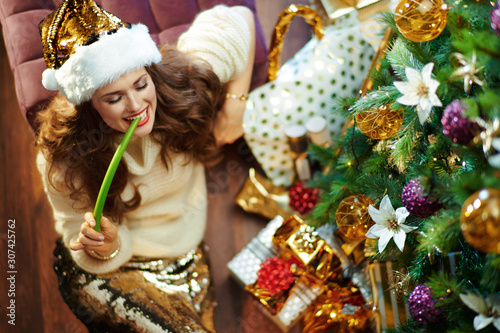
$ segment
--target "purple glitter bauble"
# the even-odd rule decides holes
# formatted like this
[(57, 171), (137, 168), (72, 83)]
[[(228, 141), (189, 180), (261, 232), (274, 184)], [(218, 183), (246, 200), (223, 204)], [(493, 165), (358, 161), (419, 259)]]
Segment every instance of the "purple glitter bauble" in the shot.
[(410, 213), (415, 216), (421, 218), (425, 218), (430, 216), (436, 212), (436, 211), (442, 207), (440, 202), (431, 200), (428, 196), (423, 196), (424, 190), (419, 179), (412, 179), (404, 186), (402, 194), (402, 200), (403, 204)]
[(435, 306), (436, 300), (432, 298), (432, 293), (431, 289), (424, 284), (421, 284), (416, 287), (409, 296), (408, 303), (409, 312), (412, 318), (422, 324), (426, 325), (436, 323), (441, 319), (441, 312), (440, 308)]
[(474, 137), (473, 132), (477, 126), (477, 124), (468, 120), (464, 115), (464, 106), (459, 100), (455, 100), (446, 107), (443, 114), (441, 121), (443, 128), (443, 133), (450, 138), (453, 142), (465, 145), (469, 143)]
[(497, 1), (496, 5), (495, 6), (492, 11), (490, 16), (491, 26), (495, 33), (500, 37), (500, 1)]

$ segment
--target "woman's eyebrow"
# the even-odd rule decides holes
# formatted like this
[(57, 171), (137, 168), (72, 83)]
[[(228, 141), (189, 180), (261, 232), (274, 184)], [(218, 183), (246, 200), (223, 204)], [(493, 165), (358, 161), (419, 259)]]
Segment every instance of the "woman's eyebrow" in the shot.
[(139, 83), (139, 80), (140, 82), (143, 78), (144, 77), (148, 75), (146, 72), (145, 74), (141, 75), (134, 83), (134, 85), (138, 83)]

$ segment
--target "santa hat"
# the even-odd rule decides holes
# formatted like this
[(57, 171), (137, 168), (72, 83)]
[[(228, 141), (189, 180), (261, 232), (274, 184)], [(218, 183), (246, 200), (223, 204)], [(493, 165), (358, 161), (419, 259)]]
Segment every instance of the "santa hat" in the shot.
[(121, 76), (135, 70), (161, 61), (161, 53), (149, 34), (147, 26), (140, 24), (131, 25), (99, 7), (93, 0), (64, 0), (60, 6), (43, 20), (39, 25), (43, 48), (45, 61), (48, 68), (43, 72), (42, 82), (45, 88), (51, 90), (58, 90), (71, 103), (77, 105), (91, 99), (92, 94), (98, 89), (117, 80)]

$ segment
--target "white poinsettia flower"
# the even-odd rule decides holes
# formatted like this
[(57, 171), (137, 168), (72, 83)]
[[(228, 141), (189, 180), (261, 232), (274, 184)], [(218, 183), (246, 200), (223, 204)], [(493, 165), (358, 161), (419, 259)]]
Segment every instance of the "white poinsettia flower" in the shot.
[(378, 245), (379, 252), (383, 252), (389, 241), (393, 238), (398, 248), (403, 251), (407, 233), (418, 228), (404, 225), (405, 220), (409, 215), (409, 213), (405, 207), (401, 207), (395, 210), (394, 209), (387, 195), (381, 200), (380, 207), (378, 210), (371, 205), (369, 206), (368, 211), (370, 216), (375, 223), (366, 233), (366, 237), (374, 239), (379, 238)]
[[(500, 169), (500, 153), (498, 153), (489, 157), (488, 156), (488, 161), (491, 166), (495, 168)], [(500, 152), (500, 138), (494, 138), (493, 140), (492, 138), (491, 144), (495, 150)]]
[(500, 294), (491, 294), (484, 298), (480, 295), (470, 292), (466, 294), (460, 294), (460, 298), (464, 304), (478, 314), (474, 319), (473, 324), (476, 331), (480, 330), (486, 327), (492, 323), (499, 332), (500, 330)]
[(443, 106), (436, 93), (436, 91), (440, 83), (431, 77), (434, 63), (430, 62), (424, 66), (421, 73), (413, 68), (408, 67), (404, 68), (408, 82), (394, 82), (395, 87), (404, 95), (397, 99), (398, 103), (409, 106), (416, 105), (418, 117), (421, 124), (425, 122), (429, 116), (433, 106)]

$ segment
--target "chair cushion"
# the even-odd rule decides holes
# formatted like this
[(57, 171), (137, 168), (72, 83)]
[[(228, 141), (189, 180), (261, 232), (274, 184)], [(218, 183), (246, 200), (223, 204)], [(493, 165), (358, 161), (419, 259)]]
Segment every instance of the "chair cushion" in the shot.
[(186, 24), (179, 25), (163, 30), (157, 37), (158, 39), (157, 44), (162, 45), (166, 43), (176, 43), (179, 36), (186, 31), (187, 31), (191, 24), (190, 23), (186, 23)]
[(196, 0), (184, 0), (181, 7), (177, 1), (150, 0), (151, 9), (157, 25), (161, 31), (192, 22), (200, 10)]
[[(54, 10), (57, 6), (55, 2), (51, 0), (25, 0), (19, 1), (21, 0), (13, 1), (12, 0), (6, 1), (2, 0), (0, 3), (0, 16), (3, 18), (19, 13), (39, 9), (45, 9), (50, 12)], [(62, 1), (57, 1), (58, 4)]]
[(7, 51), (10, 65), (12, 69), (24, 62), (33, 60), (39, 58), (43, 58), (43, 51), (41, 46), (38, 23), (52, 11), (40, 9), (21, 12), (7, 17), (4, 22), (2, 22), (5, 44)]
[(149, 2), (142, 0), (129, 0), (125, 1), (107, 0), (96, 1), (107, 11), (116, 15), (123, 21), (130, 23), (142, 23), (149, 27), (150, 34), (157, 34), (163, 30), (159, 28), (154, 18)]
[(21, 110), (23, 111), (25, 117), (34, 131), (38, 128), (35, 121), (37, 112), (47, 105), (49, 101), (56, 93), (55, 91), (49, 91), (43, 88), (41, 84), (41, 77), (42, 73), (46, 68), (45, 62), (43, 58), (39, 58), (34, 60), (25, 62), (21, 64), (14, 69), (14, 79), (16, 82), (16, 91)]

